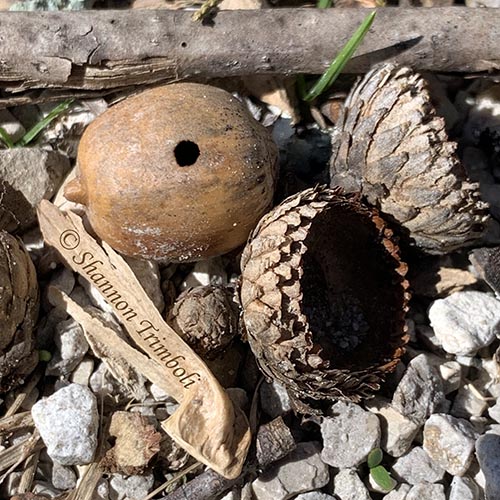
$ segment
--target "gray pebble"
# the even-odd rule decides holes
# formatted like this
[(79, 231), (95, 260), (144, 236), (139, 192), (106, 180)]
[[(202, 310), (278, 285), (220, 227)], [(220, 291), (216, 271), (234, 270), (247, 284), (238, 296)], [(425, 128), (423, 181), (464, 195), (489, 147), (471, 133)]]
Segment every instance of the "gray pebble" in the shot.
[(318, 491), (313, 491), (306, 493), (300, 494), (293, 499), (296, 500), (337, 500), (332, 496), (328, 494)]
[(32, 409), (32, 416), (35, 424), (46, 446), (49, 456), (63, 465), (81, 465), (90, 463), (93, 458), (97, 444), (98, 420), (97, 404), (95, 396), (87, 387), (76, 384), (70, 384), (48, 397), (37, 402)]
[(257, 500), (285, 500), (297, 494), (321, 488), (327, 484), (329, 480), (329, 473), (328, 466), (321, 461), (319, 444), (315, 442), (304, 442), (298, 444), (296, 449), (283, 459), (278, 462), (259, 476), (252, 484), (253, 491)]
[(476, 435), (472, 425), (466, 420), (443, 414), (434, 414), (426, 422), (424, 428), (424, 437), (423, 448), (432, 459), (436, 463), (452, 475), (459, 476), (463, 475), (467, 470), (472, 461)]
[(450, 487), (448, 495), (448, 500), (479, 500), (480, 496), (480, 489), (479, 487), (472, 478), (455, 476), (452, 481)]
[(422, 447), (414, 447), (410, 452), (396, 460), (392, 467), (393, 474), (396, 479), (400, 481), (415, 485), (425, 481), (431, 483), (439, 482), (443, 478), (445, 471), (441, 466), (433, 461)]
[(420, 484), (413, 486), (406, 496), (405, 500), (446, 500), (445, 491), (444, 486), (440, 484), (430, 484), (425, 482), (420, 483)]
[(62, 490), (67, 490), (75, 488), (77, 480), (76, 475), (74, 471), (71, 467), (63, 466), (58, 462), (54, 460), (52, 471), (52, 483), (55, 488)]
[(152, 490), (154, 483), (154, 478), (152, 472), (151, 474), (141, 475), (133, 475), (127, 477), (121, 474), (113, 474), (109, 483), (109, 494), (110, 500), (142, 500)]
[(47, 367), (47, 374), (56, 376), (67, 375), (73, 371), (77, 365), (81, 362), (88, 350), (89, 346), (86, 340), (82, 327), (73, 319), (60, 322), (56, 327), (54, 333), (54, 339), (57, 349)]
[(405, 483), (401, 483), (403, 484), (400, 484), (393, 490), (383, 497), (383, 500), (406, 500), (408, 492), (411, 490), (411, 486)]
[(376, 397), (371, 400), (367, 401), (365, 405), (369, 411), (373, 412), (379, 417), (381, 429), (381, 448), (390, 455), (394, 457), (399, 457), (405, 454), (409, 449), (414, 438), (419, 430), (420, 426), (411, 419), (403, 415), (390, 404), (390, 401), (380, 397)]
[(438, 369), (429, 355), (424, 354), (420, 354), (411, 360), (403, 377), (397, 387), (394, 393), (392, 403), (393, 407), (402, 414), (420, 424), (423, 424), (428, 416), (435, 412), (440, 410), (446, 402), (442, 379)]
[(356, 471), (351, 469), (341, 469), (334, 479), (334, 493), (339, 500), (371, 500), (371, 497), (367, 489), (359, 477)]
[(340, 468), (346, 468), (355, 467), (364, 462), (372, 449), (379, 447), (381, 434), (380, 425), (377, 416), (364, 410), (358, 405), (347, 402), (338, 402), (331, 407), (332, 417), (325, 417), (321, 426), (324, 447), (321, 456), (322, 460), (329, 465)]
[(491, 419), (495, 420), (496, 422), (500, 423), (500, 402), (496, 402), (496, 404), (489, 408), (488, 413)]
[(469, 384), (461, 386), (454, 399), (450, 413), (455, 417), (468, 419), (472, 417), (481, 417), (489, 405), (485, 400), (478, 396), (477, 391), (474, 391)]
[(128, 257), (124, 257), (133, 272), (148, 296), (159, 311), (163, 313), (164, 305), (164, 298), (161, 289), (161, 279), (158, 262), (138, 259)]
[(445, 298), (436, 300), (429, 309), (429, 318), (436, 335), (441, 342), (444, 350), (449, 353), (463, 355), (474, 354), (480, 349), (489, 345), (500, 332), (500, 302), (489, 294), (477, 291), (461, 291), (452, 294)]
[(486, 500), (496, 500), (500, 499), (500, 435), (494, 434), (485, 434), (476, 441), (476, 453), (482, 473), (484, 474), (485, 484), (485, 490)]
[(284, 386), (275, 381), (269, 383), (267, 382), (262, 383), (260, 390), (260, 398), (263, 411), (267, 413), (271, 418), (275, 418), (284, 414), (291, 410), (290, 398)]

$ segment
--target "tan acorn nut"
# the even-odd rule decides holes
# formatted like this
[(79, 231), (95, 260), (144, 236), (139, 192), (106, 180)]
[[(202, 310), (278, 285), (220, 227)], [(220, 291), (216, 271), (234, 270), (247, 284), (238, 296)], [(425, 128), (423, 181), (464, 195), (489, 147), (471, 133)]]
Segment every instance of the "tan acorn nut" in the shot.
[(405, 264), (400, 261), (398, 248), (392, 239), (392, 233), (375, 210), (363, 205), (356, 194), (344, 194), (340, 188), (331, 189), (319, 187), (303, 191), (287, 199), (262, 218), (251, 236), (242, 256), (241, 299), (244, 319), (250, 345), (263, 372), (286, 387), (298, 411), (312, 412), (320, 400), (347, 399), (356, 402), (377, 390), (385, 374), (395, 369), (407, 341), (404, 320), (408, 297)]
[(234, 290), (225, 286), (208, 285), (191, 288), (179, 295), (168, 315), (167, 321), (182, 338), (204, 359), (212, 359), (229, 345), (238, 332), (238, 324), (239, 308), (234, 299)]
[(35, 348), (34, 329), (38, 315), (39, 299), (39, 291), (35, 268), (27, 251), (19, 240), (5, 231), (0, 231), (0, 393), (7, 392), (18, 384), (22, 384), (35, 367), (38, 361), (38, 353)]
[(115, 105), (92, 122), (83, 135), (78, 150), (79, 173), (77, 179), (68, 185), (65, 192), (67, 199), (87, 205), (90, 223), (97, 234), (115, 249), (126, 255), (156, 260), (190, 261), (223, 254), (243, 244), (258, 220), (271, 207), (277, 174), (277, 150), (267, 130), (253, 119), (243, 104), (227, 92), (218, 88), (194, 83), (179, 83), (148, 90)]
[(332, 137), (331, 184), (355, 192), (361, 191), (368, 201), (401, 225), (413, 244), (429, 254), (443, 254), (471, 244), (481, 236), (487, 219), (486, 204), (479, 199), (479, 185), (469, 181), (455, 151), (458, 145), (448, 139), (444, 119), (438, 116), (434, 107), (424, 78), (409, 68), (387, 63), (375, 67), (352, 90), (346, 100)]

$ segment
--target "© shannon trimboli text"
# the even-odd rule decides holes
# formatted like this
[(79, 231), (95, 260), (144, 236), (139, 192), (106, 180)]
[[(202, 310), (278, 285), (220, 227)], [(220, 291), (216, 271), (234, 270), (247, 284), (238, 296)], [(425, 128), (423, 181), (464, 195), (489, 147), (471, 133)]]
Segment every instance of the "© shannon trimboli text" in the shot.
[[(185, 356), (174, 354), (155, 333), (160, 331), (150, 320), (142, 318), (134, 308), (113, 285), (102, 271), (103, 262), (95, 258), (91, 252), (85, 251), (71, 257), (73, 262), (80, 270), (81, 274), (88, 278), (112, 306), (123, 321), (133, 325), (136, 333), (144, 340), (155, 355), (172, 373), (186, 389), (199, 381), (201, 377), (199, 373), (190, 371), (184, 367)], [(68, 249), (66, 236), (65, 246), (61, 238), (61, 244), (68, 250), (76, 250), (78, 244)]]

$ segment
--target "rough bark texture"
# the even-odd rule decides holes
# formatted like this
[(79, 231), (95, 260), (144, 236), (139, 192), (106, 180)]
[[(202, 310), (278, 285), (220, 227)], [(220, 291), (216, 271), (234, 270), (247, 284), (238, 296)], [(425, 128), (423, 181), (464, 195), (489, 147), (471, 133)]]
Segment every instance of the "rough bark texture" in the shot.
[(297, 410), (307, 413), (313, 412), (319, 401), (338, 398), (356, 401), (369, 396), (377, 389), (385, 373), (395, 368), (407, 340), (404, 323), (407, 299), (406, 265), (399, 260), (398, 249), (392, 240), (392, 233), (375, 211), (363, 206), (356, 195), (344, 195), (340, 189), (313, 188), (290, 197), (263, 218), (251, 236), (242, 256), (241, 299), (249, 343), (263, 372), (269, 377), (280, 381), (288, 389)]
[(370, 203), (401, 225), (415, 245), (430, 253), (447, 253), (470, 243), (480, 237), (486, 217), (485, 204), (479, 200), (478, 185), (468, 181), (464, 170), (455, 153), (456, 143), (449, 141), (445, 129), (445, 120), (437, 116), (424, 79), (409, 68), (386, 64), (371, 70), (348, 96), (332, 137), (331, 187), (338, 185), (349, 191), (362, 192)]
[(0, 234), (0, 377), (0, 392), (8, 392), (13, 386), (24, 382), (24, 378), (32, 372), (38, 360), (38, 356), (35, 346), (33, 331), (38, 315), (39, 296), (38, 285), (35, 268), (27, 252), (20, 241), (3, 230)]
[[(367, 14), (364, 9), (265, 9), (257, 11), (222, 11), (208, 25), (192, 21), (191, 12), (171, 11), (90, 11), (74, 12), (0, 13), (0, 36), (3, 41), (0, 51), (2, 66), (0, 86), (15, 89), (26, 89), (40, 87), (63, 87), (79, 89), (101, 89), (182, 79), (188, 77), (219, 77), (260, 73), (292, 74), (301, 73), (321, 73)], [(365, 72), (376, 62), (392, 60), (421, 69), (440, 71), (484, 71), (498, 68), (500, 61), (500, 12), (496, 9), (470, 9), (453, 7), (429, 9), (379, 9), (375, 23), (355, 58), (348, 65), (347, 72)]]

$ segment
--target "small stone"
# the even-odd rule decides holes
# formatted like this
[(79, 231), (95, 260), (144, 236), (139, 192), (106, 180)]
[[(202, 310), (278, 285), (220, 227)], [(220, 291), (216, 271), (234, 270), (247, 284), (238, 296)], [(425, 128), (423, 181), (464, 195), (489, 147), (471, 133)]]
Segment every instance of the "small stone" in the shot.
[(422, 447), (415, 447), (410, 452), (396, 460), (392, 467), (395, 479), (414, 485), (418, 484), (424, 481), (431, 483), (439, 482), (443, 477), (445, 472), (441, 466), (433, 461)]
[(9, 10), (14, 11), (26, 11), (49, 10), (76, 10), (91, 9), (95, 0), (25, 0), (16, 3), (11, 6)]
[(477, 249), (471, 252), (469, 258), (479, 276), (494, 290), (498, 298), (500, 295), (500, 246), (493, 248), (486, 247)]
[(57, 347), (57, 351), (54, 354), (47, 367), (47, 374), (56, 376), (69, 374), (82, 360), (88, 350), (89, 346), (86, 340), (82, 327), (75, 320), (69, 319), (58, 324), (55, 329), (54, 334), (54, 341)]
[(401, 483), (403, 484), (400, 484), (393, 490), (383, 497), (383, 500), (406, 500), (407, 494), (411, 489), (411, 486), (405, 483)]
[(152, 490), (154, 483), (154, 478), (153, 474), (141, 475), (135, 475), (127, 477), (120, 474), (113, 474), (109, 484), (110, 488), (109, 495), (111, 500), (141, 500), (148, 495), (148, 493)]
[(202, 286), (211, 285), (225, 285), (228, 283), (228, 279), (226, 271), (219, 256), (214, 258), (200, 261), (198, 261), (191, 272), (180, 285), (180, 290), (183, 291), (189, 288), (193, 288), (202, 285)]
[(321, 488), (327, 484), (329, 480), (329, 473), (328, 466), (321, 461), (319, 444), (315, 442), (304, 442), (298, 444), (296, 449), (283, 459), (279, 461), (259, 476), (252, 484), (253, 491), (257, 500), (285, 500), (297, 494)]
[(426, 354), (420, 354), (411, 360), (403, 377), (397, 387), (393, 395), (392, 406), (402, 414), (420, 424), (423, 424), (428, 416), (437, 411), (445, 403), (446, 399), (444, 393), (443, 382), (438, 369), (433, 362), (432, 358)]
[(33, 500), (41, 500), (44, 498), (54, 498), (60, 496), (61, 490), (56, 489), (53, 485), (48, 482), (44, 481), (34, 481), (31, 490), (35, 496)]
[(467, 470), (472, 461), (475, 442), (475, 433), (471, 424), (466, 420), (456, 418), (449, 415), (441, 414), (434, 414), (426, 422), (424, 428), (424, 437), (423, 448), (435, 463), (439, 464), (443, 468), (452, 475), (457, 476), (463, 475)]
[(157, 385), (153, 383), (150, 387), (150, 392), (153, 397), (155, 401), (159, 401), (163, 402), (168, 400), (172, 400), (172, 397), (166, 392), (158, 386)]
[(159, 311), (163, 313), (164, 305), (164, 299), (161, 287), (161, 279), (158, 262), (138, 259), (128, 257), (124, 257), (133, 272), (148, 296)]
[(448, 500), (479, 500), (480, 496), (480, 489), (479, 487), (472, 478), (455, 476), (452, 481), (450, 487), (448, 495)]
[(390, 405), (390, 401), (380, 397), (376, 397), (365, 404), (368, 410), (374, 413), (379, 417), (381, 428), (381, 448), (390, 455), (394, 457), (399, 457), (405, 454), (409, 449), (420, 427), (420, 426), (411, 419), (403, 415)]
[(6, 109), (0, 109), (0, 125), (15, 144), (26, 132), (26, 131), (22, 124)]
[(468, 418), (482, 416), (488, 406), (487, 402), (483, 398), (479, 397), (477, 390), (472, 389), (470, 383), (461, 387), (455, 397), (451, 410), (451, 414), (456, 417), (470, 419)]
[(443, 360), (438, 366), (439, 371), (443, 381), (443, 390), (445, 395), (454, 392), (460, 388), (462, 380), (462, 368), (460, 364), (456, 361), (447, 361)]
[(0, 208), (0, 227), (10, 232), (20, 229), (25, 229), (36, 222), (36, 208), (42, 199), (49, 199), (55, 194), (70, 166), (68, 158), (54, 151), (50, 151), (35, 147), (28, 148), (16, 148), (0, 150), (0, 190), (2, 201)]
[(324, 417), (321, 427), (324, 446), (321, 456), (322, 460), (329, 465), (340, 468), (348, 468), (357, 466), (366, 460), (369, 453), (372, 449), (379, 447), (381, 434), (380, 425), (377, 416), (364, 410), (356, 404), (341, 401), (334, 404), (331, 408), (332, 417)]
[(500, 402), (496, 402), (496, 404), (491, 407), (488, 411), (488, 415), (494, 420), (499, 423), (500, 423)]
[(297, 495), (294, 500), (337, 500), (332, 496), (328, 494), (318, 491), (315, 491), (311, 492), (305, 493)]
[(89, 386), (90, 378), (94, 370), (94, 358), (84, 358), (71, 373), (70, 382), (86, 386)]
[(70, 269), (64, 267), (57, 270), (51, 275), (50, 282), (50, 286), (54, 286), (68, 295), (70, 295), (74, 288), (76, 281), (74, 274)]
[(52, 471), (52, 483), (55, 488), (62, 490), (67, 490), (75, 488), (77, 480), (76, 475), (72, 468), (68, 467), (62, 465), (56, 461), (54, 461)]
[(286, 413), (291, 411), (291, 407), (289, 395), (283, 385), (275, 381), (270, 382), (263, 382), (260, 388), (260, 397), (262, 409), (265, 412), (273, 419)]
[(355, 470), (347, 469), (341, 469), (334, 479), (334, 493), (339, 500), (371, 500), (371, 496)]
[(440, 484), (430, 484), (426, 482), (421, 482), (420, 484), (413, 486), (406, 496), (405, 500), (446, 500), (445, 491), (444, 486)]
[(226, 391), (232, 402), (238, 407), (244, 410), (249, 405), (249, 399), (247, 394), (245, 390), (237, 387), (227, 388)]
[(494, 434), (484, 434), (476, 442), (476, 453), (479, 464), (485, 480), (485, 492), (487, 500), (496, 500), (500, 498), (500, 435)]
[(87, 387), (76, 384), (70, 384), (47, 398), (42, 399), (34, 405), (31, 412), (35, 424), (46, 446), (49, 456), (63, 465), (81, 465), (90, 463), (93, 458), (97, 444), (98, 421), (97, 402), (95, 396)]
[(445, 351), (452, 354), (473, 355), (480, 349), (490, 344), (500, 332), (500, 301), (486, 293), (477, 291), (461, 291), (453, 294), (443, 299), (436, 300), (429, 309), (429, 316), (431, 324)]

